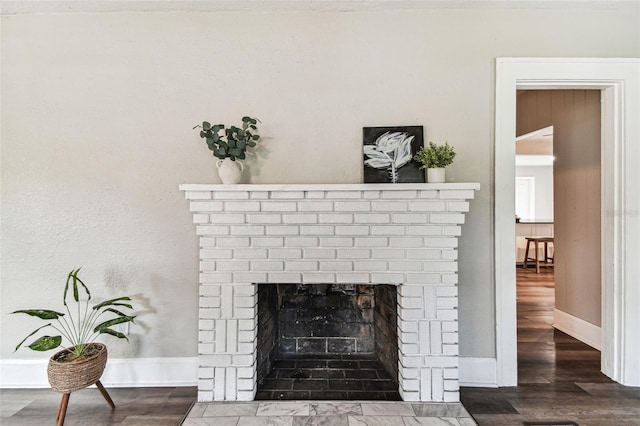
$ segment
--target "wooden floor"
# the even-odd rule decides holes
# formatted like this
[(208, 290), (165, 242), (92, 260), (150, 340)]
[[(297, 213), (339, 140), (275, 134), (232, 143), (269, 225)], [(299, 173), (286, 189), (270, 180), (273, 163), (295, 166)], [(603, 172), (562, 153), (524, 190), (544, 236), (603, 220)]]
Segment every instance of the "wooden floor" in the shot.
[(640, 425), (640, 388), (625, 387), (613, 382), (600, 372), (600, 352), (552, 328), (554, 301), (554, 283), (553, 270), (545, 268), (538, 275), (533, 268), (525, 270), (519, 267), (517, 272), (518, 387), (492, 389), (482, 388), (461, 388), (462, 403), (481, 426), (523, 425), (527, 422), (547, 422), (545, 424), (572, 424), (571, 421), (582, 426), (609, 426)]

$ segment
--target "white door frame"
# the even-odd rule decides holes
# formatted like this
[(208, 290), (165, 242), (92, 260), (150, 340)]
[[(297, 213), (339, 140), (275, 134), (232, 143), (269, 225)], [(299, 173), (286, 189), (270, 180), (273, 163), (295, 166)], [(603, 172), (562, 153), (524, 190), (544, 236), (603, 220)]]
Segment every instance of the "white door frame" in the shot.
[(640, 262), (640, 123), (640, 59), (540, 58), (497, 58), (496, 63), (496, 93), (494, 189), (494, 250), (496, 294), (496, 373), (498, 386), (517, 386), (516, 300), (515, 255), (513, 248), (515, 239), (514, 210), (516, 111), (516, 89), (602, 89), (601, 224), (602, 302), (602, 372), (617, 382), (631, 386), (640, 386)]

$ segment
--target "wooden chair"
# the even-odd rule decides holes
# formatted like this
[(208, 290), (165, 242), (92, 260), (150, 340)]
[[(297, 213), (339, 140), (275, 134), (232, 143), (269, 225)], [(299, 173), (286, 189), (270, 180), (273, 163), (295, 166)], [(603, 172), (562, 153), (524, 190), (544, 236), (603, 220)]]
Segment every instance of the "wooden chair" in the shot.
[[(544, 266), (554, 267), (554, 256), (549, 256), (549, 250), (548, 245), (549, 243), (554, 244), (554, 237), (526, 237), (527, 242), (525, 250), (523, 264), (523, 268), (526, 269), (528, 260), (535, 261), (536, 267), (536, 273), (540, 273), (540, 264), (541, 260), (539, 257), (539, 244), (544, 244), (544, 257), (542, 260)], [(534, 246), (534, 257), (529, 257), (529, 252), (532, 241)]]

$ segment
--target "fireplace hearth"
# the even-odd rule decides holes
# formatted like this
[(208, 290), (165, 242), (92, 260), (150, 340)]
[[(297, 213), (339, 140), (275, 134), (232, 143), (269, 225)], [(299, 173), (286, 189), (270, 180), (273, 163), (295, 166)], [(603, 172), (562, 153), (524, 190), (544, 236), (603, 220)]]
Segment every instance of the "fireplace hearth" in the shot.
[[(258, 398), (280, 398), (279, 391), (306, 391), (311, 398), (312, 386), (328, 385), (324, 393), (343, 391), (337, 399), (349, 399), (349, 392), (365, 392), (365, 376), (370, 377), (367, 390), (379, 385), (382, 399), (393, 399), (392, 392), (397, 392), (403, 401), (459, 402), (458, 366), (457, 245), (465, 215), (478, 183), (447, 184), (264, 185), (181, 185), (192, 211), (200, 246), (199, 359), (198, 401), (246, 401)], [(274, 308), (265, 317), (258, 300), (272, 300)], [(365, 371), (362, 383), (348, 382), (356, 371)], [(323, 381), (322, 375), (342, 375), (343, 381)], [(355, 389), (336, 389), (353, 385)]]

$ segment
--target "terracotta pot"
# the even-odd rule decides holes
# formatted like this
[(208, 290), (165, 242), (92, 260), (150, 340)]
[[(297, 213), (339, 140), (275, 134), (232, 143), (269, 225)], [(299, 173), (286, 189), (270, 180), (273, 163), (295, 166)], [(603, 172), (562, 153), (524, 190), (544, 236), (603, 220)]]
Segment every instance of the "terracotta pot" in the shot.
[(107, 349), (105, 345), (100, 343), (93, 343), (88, 344), (95, 349), (95, 353), (86, 357), (82, 357), (76, 360), (70, 361), (60, 361), (73, 349), (65, 349), (57, 353), (50, 358), (47, 371), (49, 383), (54, 390), (61, 393), (68, 393), (85, 388), (96, 383), (101, 377), (107, 362)]

